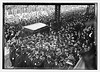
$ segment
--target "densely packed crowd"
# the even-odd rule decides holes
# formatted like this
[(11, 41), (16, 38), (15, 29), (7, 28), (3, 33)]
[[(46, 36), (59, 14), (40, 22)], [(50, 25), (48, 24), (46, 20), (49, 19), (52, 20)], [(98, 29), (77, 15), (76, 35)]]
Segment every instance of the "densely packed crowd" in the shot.
[[(10, 26), (8, 25), (4, 26), (5, 34), (5, 46), (9, 48), (10, 52), (10, 54), (9, 52), (11, 62), (13, 67), (15, 68), (20, 67), (35, 68), (39, 68), (60, 69), (68, 69), (70, 67), (74, 67), (77, 62), (78, 61), (80, 56), (80, 52), (87, 52), (95, 42), (94, 37), (94, 27), (93, 25), (87, 26), (83, 23), (85, 22), (92, 18), (94, 16), (85, 16), (85, 14), (82, 18), (81, 15), (78, 19), (74, 17), (76, 17), (78, 16), (72, 16), (73, 18), (70, 19), (74, 19), (72, 21), (69, 19), (71, 21), (66, 21), (67, 18), (61, 18), (62, 21), (60, 22), (62, 23), (61, 26), (60, 30), (56, 31), (53, 30), (52, 27), (48, 33), (43, 32), (39, 33), (40, 32), (24, 37), (22, 37), (18, 35), (19, 33), (17, 32), (21, 32), (21, 26)], [(54, 21), (48, 18), (47, 22), (50, 22), (49, 25), (51, 25), (55, 22)]]

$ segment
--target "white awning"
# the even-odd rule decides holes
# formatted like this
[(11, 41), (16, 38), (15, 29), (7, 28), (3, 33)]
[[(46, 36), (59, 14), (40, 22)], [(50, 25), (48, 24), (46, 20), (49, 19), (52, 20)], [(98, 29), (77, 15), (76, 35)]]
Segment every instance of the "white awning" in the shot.
[(36, 30), (46, 26), (46, 24), (42, 23), (34, 23), (36, 24), (27, 25), (29, 26), (25, 26), (23, 27), (31, 30)]

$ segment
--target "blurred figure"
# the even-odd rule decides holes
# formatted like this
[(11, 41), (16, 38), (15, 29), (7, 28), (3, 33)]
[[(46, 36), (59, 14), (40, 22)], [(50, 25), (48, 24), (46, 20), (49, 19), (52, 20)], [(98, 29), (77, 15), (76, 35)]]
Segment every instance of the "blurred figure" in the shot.
[(92, 70), (97, 69), (97, 59), (96, 50), (96, 46), (93, 45), (91, 49), (89, 51), (82, 54), (81, 53), (82, 58), (85, 63), (85, 69), (89, 69)]

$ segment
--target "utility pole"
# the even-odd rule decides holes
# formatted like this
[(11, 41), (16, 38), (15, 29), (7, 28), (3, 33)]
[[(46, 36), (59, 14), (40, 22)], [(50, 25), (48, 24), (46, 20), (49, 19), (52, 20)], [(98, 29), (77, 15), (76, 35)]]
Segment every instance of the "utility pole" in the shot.
[(86, 14), (89, 14), (90, 5), (87, 5)]
[(60, 5), (55, 5), (55, 15), (56, 23), (58, 23), (59, 25), (60, 19)]
[(60, 24), (60, 5), (55, 5), (55, 21), (53, 27), (56, 31), (57, 30), (59, 29), (61, 25)]

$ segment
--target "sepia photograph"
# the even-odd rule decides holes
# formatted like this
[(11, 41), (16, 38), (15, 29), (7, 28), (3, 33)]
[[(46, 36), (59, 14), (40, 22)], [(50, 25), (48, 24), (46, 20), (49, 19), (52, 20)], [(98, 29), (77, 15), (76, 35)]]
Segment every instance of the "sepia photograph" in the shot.
[(97, 23), (98, 17), (98, 3), (36, 3), (32, 2), (30, 3), (4, 3), (2, 4), (3, 12), (3, 19), (2, 30), (3, 28), (2, 35), (3, 33), (2, 40), (2, 62), (2, 69), (22, 69), (49, 70), (97, 70), (98, 61), (97, 44), (97, 31), (98, 21)]

